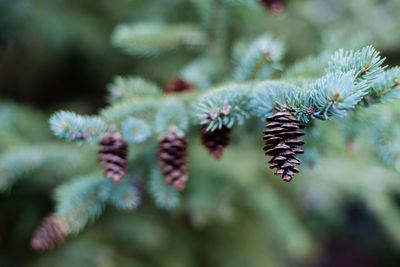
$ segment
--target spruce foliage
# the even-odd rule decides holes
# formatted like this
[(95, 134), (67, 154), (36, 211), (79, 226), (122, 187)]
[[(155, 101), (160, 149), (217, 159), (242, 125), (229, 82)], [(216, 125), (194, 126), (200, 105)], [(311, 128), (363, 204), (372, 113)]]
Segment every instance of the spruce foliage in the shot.
[[(181, 77), (195, 87), (184, 94), (163, 94), (155, 82), (139, 77), (116, 77), (113, 83), (109, 85), (109, 105), (96, 116), (86, 116), (64, 111), (55, 113), (50, 119), (51, 128), (56, 136), (71, 141), (82, 142), (96, 140), (112, 125), (119, 129), (133, 148), (139, 143), (146, 141), (144, 151), (152, 151), (152, 159), (146, 167), (151, 174), (149, 189), (159, 207), (169, 209), (177, 205), (179, 201), (178, 195), (167, 185), (162, 184), (159, 172), (154, 170), (155, 156), (154, 142), (157, 136), (152, 136), (153, 132), (164, 139), (171, 129), (179, 129), (183, 135), (202, 125), (202, 135), (243, 125), (253, 117), (259, 117), (262, 122), (268, 117), (266, 144), (266, 154), (273, 156), (271, 168), (277, 168), (276, 174), (283, 175), (284, 181), (290, 181), (292, 176), (300, 171), (292, 164), (299, 164), (301, 159), (281, 153), (296, 153), (304, 152), (296, 146), (304, 144), (295, 136), (291, 138), (277, 136), (290, 133), (305, 124), (305, 136), (313, 134), (310, 126), (317, 120), (328, 120), (335, 117), (342, 118), (357, 113), (373, 104), (381, 103), (398, 97), (400, 74), (397, 67), (388, 69), (384, 64), (384, 59), (372, 45), (354, 50), (341, 49), (331, 52), (326, 51), (314, 57), (307, 58), (285, 72), (280, 74), (283, 67), (281, 63), (286, 50), (284, 42), (267, 34), (262, 34), (251, 41), (238, 40), (233, 47), (231, 56), (234, 66), (230, 73), (226, 72), (228, 66), (221, 65), (223, 58), (213, 58), (213, 53), (221, 52), (227, 44), (224, 39), (227, 32), (226, 15), (232, 6), (245, 4), (240, 1), (218, 1), (217, 11), (214, 15), (216, 27), (210, 27), (210, 10), (207, 1), (192, 1), (200, 14), (199, 26), (180, 24), (136, 23), (118, 26), (112, 37), (112, 44), (135, 57), (155, 57), (183, 47), (197, 47), (196, 53), (204, 53), (182, 68)], [(101, 181), (100, 177), (89, 176), (59, 190), (57, 196), (72, 194), (75, 187), (82, 190), (81, 201), (88, 198), (88, 206), (92, 211), (83, 217), (82, 222), (71, 229), (79, 230), (88, 221), (98, 216), (103, 208), (96, 195), (96, 189)], [(139, 202), (133, 189), (119, 189), (111, 190), (109, 200), (120, 208), (136, 207)], [(161, 166), (168, 184), (173, 183), (178, 190), (182, 190), (190, 172), (184, 162), (183, 178), (172, 178), (169, 164)], [(111, 195), (119, 193), (128, 195), (131, 203), (121, 204)], [(172, 140), (163, 145), (163, 157), (175, 149)], [(275, 118), (280, 112), (288, 112), (282, 119), (290, 118), (293, 123), (275, 122)], [(129, 157), (132, 162), (141, 157), (139, 152)], [(58, 209), (65, 216), (69, 216), (61, 204)], [(304, 147), (306, 160), (308, 148), (313, 154), (313, 148)], [(230, 140), (219, 140), (222, 145)], [(273, 142), (283, 140), (284, 144)], [(230, 138), (226, 134), (220, 138)], [(276, 147), (279, 151), (271, 152)]]
[[(35, 145), (28, 143), (44, 133), (33, 131), (29, 139), (22, 136), (27, 131), (29, 120), (38, 120), (35, 114), (21, 116), (10, 103), (0, 107), (0, 124), (6, 131), (0, 130), (0, 147), (5, 148), (0, 155), (0, 190), (7, 189), (21, 178), (47, 167), (56, 158), (67, 170), (61, 176), (74, 177), (55, 188), (54, 198), (56, 203), (54, 213), (68, 223), (68, 234), (77, 234), (89, 223), (101, 215), (108, 204), (122, 211), (132, 211), (151, 199), (156, 207), (178, 213), (184, 210), (188, 213), (188, 226), (201, 228), (209, 222), (232, 220), (238, 208), (247, 208), (262, 225), (269, 238), (279, 241), (284, 254), (290, 253), (298, 257), (307, 257), (314, 249), (313, 236), (301, 221), (297, 209), (316, 211), (324, 210), (336, 214), (341, 204), (341, 195), (354, 196), (364, 200), (375, 215), (385, 222), (385, 211), (389, 211), (393, 223), (383, 222), (384, 227), (400, 245), (400, 237), (395, 227), (400, 221), (394, 201), (389, 195), (391, 188), (399, 188), (399, 181), (389, 178), (396, 175), (389, 168), (378, 166), (364, 166), (367, 180), (382, 176), (379, 189), (359, 178), (347, 179), (322, 171), (330, 166), (320, 159), (327, 159), (341, 168), (351, 170), (349, 163), (332, 159), (331, 153), (340, 149), (329, 141), (341, 134), (341, 127), (347, 127), (346, 133), (353, 138), (354, 132), (364, 132), (379, 158), (387, 165), (399, 170), (398, 107), (386, 103), (396, 101), (400, 95), (400, 67), (386, 66), (385, 59), (372, 45), (327, 49), (299, 60), (291, 66), (284, 66), (285, 54), (290, 52), (290, 46), (274, 34), (259, 32), (257, 36), (231, 36), (234, 25), (230, 19), (243, 14), (259, 14), (261, 5), (272, 1), (210, 0), (191, 0), (189, 5), (197, 15), (195, 23), (137, 22), (117, 26), (111, 37), (112, 45), (139, 62), (152, 62), (153, 76), (117, 76), (108, 86), (108, 104), (96, 115), (82, 115), (69, 111), (58, 111), (49, 118), (50, 128), (56, 137), (81, 145), (73, 146), (57, 143)], [(118, 184), (114, 184), (101, 173), (100, 166), (92, 164), (92, 168), (80, 168), (80, 164), (95, 157), (99, 142), (111, 126), (121, 133), (117, 139), (124, 138), (124, 160), (129, 161), (130, 168), (123, 161), (123, 171), (116, 179), (125, 178)], [(178, 54), (188, 54), (190, 58), (178, 68), (171, 67), (172, 77), (179, 77), (190, 85), (190, 90), (172, 90), (174, 94), (165, 93), (157, 73), (165, 70), (165, 65), (157, 63)], [(269, 163), (285, 181), (291, 181), (294, 174), (300, 173), (292, 183), (283, 185), (273, 182), (262, 154), (262, 124), (268, 123), (264, 138), (266, 154), (273, 157)], [(219, 158), (232, 137), (231, 147), (218, 164), (201, 152), (199, 136), (214, 157)], [(242, 218), (243, 222), (252, 227), (261, 227), (258, 223)], [(18, 137), (10, 150), (10, 135), (7, 130)], [(163, 139), (170, 133), (171, 129), (180, 133), (167, 140)], [(376, 193), (376, 203), (368, 198), (371, 192)], [(317, 166), (314, 175), (308, 166)], [(304, 131), (304, 143), (298, 138)], [(162, 144), (157, 153), (158, 139)], [(25, 116), (26, 123), (18, 123)], [(339, 188), (340, 194), (331, 188)], [(230, 132), (239, 133), (231, 137)], [(138, 180), (144, 188), (137, 186)], [(374, 177), (367, 170), (373, 170)]]

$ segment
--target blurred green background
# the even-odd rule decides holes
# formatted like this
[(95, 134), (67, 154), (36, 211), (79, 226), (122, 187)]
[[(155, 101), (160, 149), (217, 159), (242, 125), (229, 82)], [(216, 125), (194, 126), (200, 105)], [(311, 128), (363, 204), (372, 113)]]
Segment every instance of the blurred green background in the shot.
[[(142, 206), (135, 212), (121, 212), (109, 207), (101, 218), (88, 226), (78, 237), (70, 237), (64, 245), (52, 252), (38, 253), (31, 250), (29, 244), (31, 234), (41, 219), (53, 210), (51, 190), (58, 184), (76, 174), (83, 174), (96, 167), (94, 147), (76, 146), (55, 140), (48, 129), (47, 118), (54, 111), (65, 108), (79, 112), (94, 113), (105, 106), (106, 88), (115, 75), (139, 75), (157, 82), (162, 88), (191, 59), (196, 57), (196, 51), (176, 51), (154, 58), (131, 57), (112, 47), (110, 39), (113, 30), (118, 24), (136, 21), (198, 22), (199, 16), (191, 1), (179, 0), (0, 0), (0, 171), (9, 171), (20, 179), (13, 187), (0, 194), (0, 266), (256, 266), (398, 266), (400, 262), (400, 182), (398, 169), (400, 153), (394, 148), (391, 159), (381, 160), (375, 150), (384, 154), (387, 149), (372, 140), (361, 124), (356, 134), (346, 130), (346, 124), (338, 121), (316, 126), (317, 133), (310, 141), (322, 144), (302, 172), (288, 188), (269, 172), (261, 152), (262, 142), (258, 133), (249, 126), (234, 132), (233, 143), (220, 163), (211, 159), (195, 138), (190, 149), (191, 183), (178, 208), (170, 213), (156, 209), (145, 193)], [(400, 64), (400, 0), (288, 0), (285, 12), (279, 16), (273, 15), (260, 5), (245, 9), (240, 3), (233, 5), (227, 41), (230, 45), (237, 39), (250, 39), (266, 32), (285, 41), (287, 47), (284, 68), (292, 66), (295, 61), (308, 55), (337, 49), (372, 44), (386, 56), (390, 65)], [(365, 115), (370, 124), (390, 116), (391, 120), (376, 127), (384, 132), (398, 129), (392, 123), (398, 120), (398, 102)], [(70, 168), (59, 168), (60, 162), (67, 162)], [(356, 140), (346, 137), (358, 135)]]

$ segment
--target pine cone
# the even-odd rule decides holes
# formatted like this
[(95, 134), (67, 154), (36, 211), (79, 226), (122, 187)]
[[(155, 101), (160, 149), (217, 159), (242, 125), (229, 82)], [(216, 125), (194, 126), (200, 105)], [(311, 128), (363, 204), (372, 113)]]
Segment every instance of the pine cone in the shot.
[(165, 92), (168, 93), (178, 93), (187, 92), (193, 90), (193, 85), (178, 77), (176, 77), (171, 80), (170, 80), (165, 88)]
[(286, 6), (286, 1), (284, 0), (260, 0), (261, 4), (269, 11), (273, 14), (275, 15), (279, 15), (280, 14), (285, 10)]
[(204, 146), (208, 149), (210, 154), (214, 156), (216, 159), (220, 159), (222, 156), (225, 148), (229, 145), (230, 139), (230, 128), (223, 126), (222, 128), (214, 130), (215, 131), (207, 131), (207, 125), (204, 125), (201, 129), (200, 133), (201, 135), (201, 141)]
[(174, 127), (170, 127), (168, 131), (163, 138), (159, 140), (158, 150), (158, 154), (159, 164), (163, 174), (164, 174), (166, 183), (174, 186), (177, 191), (182, 191), (185, 187), (186, 182), (188, 178), (187, 152), (187, 141), (183, 133), (178, 128)]
[(100, 143), (101, 147), (99, 151), (99, 156), (100, 164), (105, 170), (105, 176), (111, 179), (115, 183), (119, 183), (122, 179), (125, 174), (128, 164), (127, 155), (128, 151), (128, 147), (126, 143), (122, 138), (121, 134), (112, 129), (110, 129), (104, 136)]
[(35, 250), (44, 251), (53, 249), (57, 246), (63, 243), (68, 234), (68, 224), (66, 220), (61, 218), (54, 214), (52, 214), (44, 219), (41, 223), (37, 228), (34, 233), (31, 240), (31, 247)]
[(269, 122), (266, 126), (267, 129), (264, 132), (265, 136), (262, 138), (265, 140), (266, 144), (263, 149), (266, 155), (274, 157), (268, 162), (271, 169), (278, 168), (275, 172), (276, 175), (282, 175), (282, 179), (287, 182), (291, 181), (293, 175), (299, 173), (299, 171), (293, 164), (300, 165), (300, 160), (294, 155), (304, 153), (304, 151), (298, 147), (305, 143), (297, 138), (305, 134), (297, 129), (304, 129), (304, 125), (287, 110), (282, 110), (267, 118), (267, 122)]

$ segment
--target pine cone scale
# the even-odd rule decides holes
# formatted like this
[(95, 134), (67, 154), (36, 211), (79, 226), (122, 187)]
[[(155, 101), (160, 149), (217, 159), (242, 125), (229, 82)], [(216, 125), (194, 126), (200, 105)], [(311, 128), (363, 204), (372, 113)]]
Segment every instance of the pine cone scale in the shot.
[(128, 154), (128, 148), (127, 143), (123, 140), (121, 135), (113, 129), (110, 129), (103, 138), (100, 143), (99, 156), (100, 166), (105, 169), (104, 175), (115, 183), (119, 183), (125, 175), (128, 164), (127, 156)]
[(207, 125), (205, 125), (201, 128), (200, 132), (201, 138), (201, 143), (208, 149), (209, 153), (217, 159), (220, 159), (223, 155), (225, 148), (229, 145), (230, 141), (230, 128), (223, 126), (220, 128), (216, 129), (213, 131), (207, 131)]
[(177, 77), (175, 77), (169, 81), (165, 88), (165, 92), (168, 93), (180, 93), (189, 92), (193, 90), (194, 89), (193, 85), (189, 83), (181, 78)]
[(57, 246), (63, 243), (68, 234), (68, 225), (66, 221), (57, 216), (53, 214), (47, 217), (43, 220), (39, 226), (35, 231), (32, 237), (31, 243), (31, 247), (36, 250), (44, 251), (53, 249)]
[(302, 162), (295, 155), (305, 152), (298, 146), (302, 146), (305, 143), (297, 138), (305, 134), (299, 130), (304, 128), (303, 124), (287, 110), (282, 110), (272, 115), (267, 118), (266, 130), (263, 131), (264, 135), (263, 140), (265, 141), (265, 145), (263, 148), (265, 155), (273, 157), (268, 162), (272, 170), (276, 168), (275, 175), (281, 175), (284, 181), (291, 181), (295, 174), (299, 173), (299, 170), (293, 165), (298, 165)]
[(177, 191), (181, 191), (185, 188), (186, 182), (188, 179), (187, 151), (187, 141), (183, 133), (175, 127), (171, 127), (161, 140), (159, 140), (159, 144), (157, 153), (161, 170), (165, 177), (165, 182), (168, 184), (172, 184)]

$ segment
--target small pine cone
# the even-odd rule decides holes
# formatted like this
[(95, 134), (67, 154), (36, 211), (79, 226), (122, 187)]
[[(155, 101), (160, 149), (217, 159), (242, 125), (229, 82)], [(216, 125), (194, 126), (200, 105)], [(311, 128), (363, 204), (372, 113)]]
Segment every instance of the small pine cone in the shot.
[(185, 187), (188, 176), (187, 153), (187, 141), (183, 133), (178, 128), (174, 127), (170, 127), (167, 133), (159, 140), (158, 151), (158, 155), (159, 163), (161, 170), (165, 177), (166, 184), (172, 184), (177, 191), (182, 191)]
[(52, 214), (45, 218), (37, 228), (34, 233), (31, 240), (31, 246), (34, 250), (43, 251), (51, 250), (63, 243), (68, 234), (68, 230), (69, 226), (66, 220), (61, 218), (54, 214)]
[(128, 164), (127, 156), (128, 152), (128, 147), (126, 143), (122, 138), (121, 134), (112, 129), (110, 129), (104, 136), (100, 143), (99, 158), (100, 164), (105, 170), (104, 175), (112, 180), (112, 182), (117, 183), (121, 181), (125, 174)]
[(168, 93), (178, 93), (187, 92), (193, 90), (193, 85), (178, 77), (176, 77), (171, 80), (168, 83), (165, 88), (165, 92)]
[(230, 128), (223, 126), (222, 128), (214, 130), (215, 131), (207, 131), (207, 125), (203, 125), (200, 131), (202, 144), (208, 149), (210, 154), (214, 156), (216, 159), (220, 159), (222, 156), (225, 148), (229, 145), (230, 139)]
[(279, 15), (280, 14), (285, 10), (286, 6), (286, 0), (260, 0), (261, 4), (269, 11), (273, 14), (275, 15)]
[(304, 151), (299, 147), (305, 143), (297, 138), (305, 134), (298, 129), (304, 129), (304, 125), (287, 110), (282, 110), (267, 118), (268, 123), (264, 132), (265, 136), (262, 138), (265, 140), (266, 144), (263, 149), (267, 156), (272, 156), (272, 159), (268, 162), (271, 169), (278, 168), (275, 172), (276, 175), (282, 175), (282, 179), (287, 182), (291, 181), (293, 175), (299, 173), (299, 171), (293, 164), (300, 165), (300, 160), (294, 155), (304, 153)]

